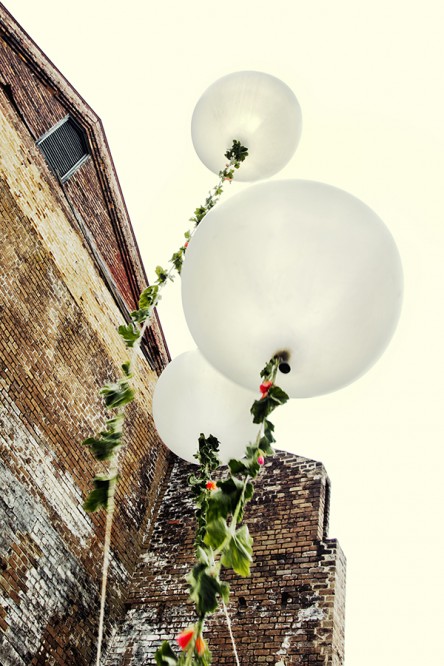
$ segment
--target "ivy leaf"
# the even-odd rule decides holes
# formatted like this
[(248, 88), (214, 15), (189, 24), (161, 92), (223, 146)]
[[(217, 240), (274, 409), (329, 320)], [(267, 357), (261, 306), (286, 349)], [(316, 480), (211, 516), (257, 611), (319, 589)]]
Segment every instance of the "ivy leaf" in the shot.
[(173, 264), (175, 268), (179, 275), (180, 275), (183, 263), (184, 249), (185, 248), (180, 248), (178, 251), (173, 254), (170, 260)]
[(231, 514), (233, 514), (241, 497), (244, 485), (243, 482), (235, 477), (232, 477), (227, 480), (218, 482), (218, 490), (213, 492), (208, 502), (207, 518), (209, 522), (222, 518), (226, 519)]
[(135, 342), (139, 339), (140, 335), (140, 331), (135, 329), (132, 323), (126, 325), (122, 325), (118, 327), (118, 332), (124, 340), (128, 348), (132, 348)]
[(279, 387), (273, 384), (268, 391), (268, 394), (264, 397), (254, 402), (250, 411), (253, 414), (253, 423), (262, 423), (271, 412), (277, 407), (287, 402), (289, 398), (287, 394)]
[(193, 456), (199, 461), (200, 465), (210, 471), (215, 470), (220, 465), (220, 461), (218, 455), (220, 443), (218, 439), (210, 434), (206, 439), (205, 434), (201, 433), (198, 442), (198, 452)]
[(253, 540), (249, 533), (247, 525), (243, 525), (233, 536), (228, 545), (221, 559), (222, 564), (227, 568), (232, 568), (238, 574), (243, 577), (248, 577), (250, 574), (250, 564), (252, 561), (252, 546)]
[(228, 464), (231, 472), (233, 475), (237, 474), (248, 475), (254, 478), (257, 476), (260, 470), (260, 466), (257, 461), (258, 451), (258, 447), (247, 447), (246, 453), (247, 457), (244, 461), (234, 460), (230, 460)]
[(237, 163), (243, 162), (248, 155), (248, 149), (242, 145), (239, 141), (235, 139), (231, 148), (225, 153), (225, 157), (229, 160), (235, 160), (236, 163), (235, 166), (238, 169), (240, 165)]
[(106, 406), (111, 409), (123, 406), (132, 401), (135, 393), (126, 380), (121, 379), (118, 382), (105, 385), (100, 391), (104, 398)]
[(209, 556), (207, 552), (203, 547), (199, 546), (196, 550), (196, 556), (198, 560), (202, 563), (209, 566), (210, 562)]
[(159, 285), (149, 285), (141, 294), (139, 300), (139, 309), (147, 309), (155, 306), (158, 300), (159, 290)]
[(285, 404), (289, 399), (289, 395), (278, 386), (274, 385), (269, 389), (268, 394), (274, 401), (280, 405)]
[(157, 276), (157, 282), (160, 286), (160, 284), (164, 284), (168, 279), (172, 280), (174, 279), (173, 277), (168, 275), (168, 271), (160, 266), (156, 266), (155, 272)]
[(121, 433), (112, 433), (105, 431), (100, 433), (100, 437), (96, 438), (91, 437), (84, 440), (82, 444), (90, 448), (95, 458), (100, 461), (105, 461), (110, 459), (114, 455), (116, 448), (121, 447)]
[(240, 474), (247, 474), (248, 472), (248, 466), (242, 461), (235, 459), (230, 459), (228, 463), (230, 470), (233, 475)]
[(215, 520), (207, 523), (206, 528), (206, 533), (204, 538), (204, 542), (213, 549), (217, 549), (225, 540), (229, 533), (229, 530), (226, 521), (220, 517)]
[(216, 575), (211, 575), (205, 564), (199, 563), (193, 567), (192, 571), (187, 577), (187, 581), (190, 585), (190, 599), (195, 602), (198, 614), (202, 618), (205, 614), (214, 612), (218, 605), (218, 598), (219, 596), (228, 601), (229, 587), (226, 583), (222, 583)]
[(170, 645), (168, 641), (164, 641), (154, 654), (157, 666), (172, 666), (178, 663), (177, 658)]
[(84, 510), (88, 512), (94, 512), (103, 507), (103, 508), (107, 509), (110, 481), (116, 479), (110, 479), (107, 477), (95, 477), (93, 480), (94, 488), (90, 493), (83, 505)]
[(270, 456), (274, 455), (274, 450), (271, 446), (268, 440), (264, 435), (260, 440), (259, 443), (259, 447), (258, 447), (265, 455)]
[(244, 493), (244, 500), (237, 517), (237, 522), (238, 524), (242, 521), (244, 512), (244, 509), (247, 502), (250, 501), (254, 494), (254, 487), (252, 483), (248, 482), (246, 485)]
[(142, 308), (138, 310), (133, 311), (130, 313), (131, 315), (132, 320), (137, 323), (141, 323), (145, 322), (146, 319), (150, 317), (151, 313), (151, 309), (152, 308), (148, 307), (146, 308)]
[(121, 367), (126, 377), (130, 378), (132, 377), (132, 373), (130, 373), (130, 361), (127, 361), (123, 363)]
[(265, 366), (260, 373), (260, 375), (264, 380), (268, 380), (272, 381), (273, 376), (275, 368), (278, 362), (276, 358), (272, 358)]
[(107, 428), (106, 430), (101, 432), (97, 438), (91, 437), (84, 440), (81, 444), (88, 446), (97, 460), (102, 461), (108, 460), (113, 456), (116, 449), (121, 446), (122, 429), (124, 417), (122, 412), (106, 422)]
[(276, 441), (273, 434), (274, 430), (275, 427), (273, 423), (265, 419), (264, 422), (264, 436), (268, 441), (271, 445), (272, 444)]

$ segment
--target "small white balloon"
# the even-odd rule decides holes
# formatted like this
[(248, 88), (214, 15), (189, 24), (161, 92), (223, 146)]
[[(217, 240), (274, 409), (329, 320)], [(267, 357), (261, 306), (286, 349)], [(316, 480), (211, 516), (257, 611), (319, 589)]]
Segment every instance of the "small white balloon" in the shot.
[(218, 173), (224, 166), (224, 155), (232, 146), (233, 140), (237, 140), (248, 149), (248, 156), (235, 176), (239, 181), (253, 181), (270, 177), (282, 169), (293, 155), (299, 142), (302, 126), (301, 110), (297, 99), (289, 87), (279, 79), (266, 73), (254, 71), (241, 71), (224, 76), (209, 87), (198, 101), (193, 114), (191, 127), (193, 144), (200, 159), (211, 171)]
[(189, 245), (182, 272), (182, 295), (184, 311), (189, 328), (200, 351), (215, 368), (243, 386), (254, 389), (258, 373), (272, 356), (280, 352), (288, 353), (291, 372), (279, 375), (277, 382), (291, 397), (307, 397), (324, 394), (346, 386), (367, 371), (380, 356), (393, 335), (400, 314), (403, 281), (400, 257), (390, 232), (377, 215), (362, 202), (346, 192), (322, 183), (297, 180), (265, 182), (248, 188), (211, 210), (199, 226)]
[(258, 426), (252, 423), (251, 406), (258, 394), (237, 385), (215, 370), (203, 357), (197, 349), (181, 354), (168, 364), (158, 379), (153, 396), (153, 416), (156, 427), (162, 441), (177, 455), (190, 462), (198, 464), (194, 456), (198, 449), (198, 439), (200, 434), (216, 436), (220, 443), (219, 457), (224, 465), (232, 458), (242, 458), (247, 444), (256, 438)]

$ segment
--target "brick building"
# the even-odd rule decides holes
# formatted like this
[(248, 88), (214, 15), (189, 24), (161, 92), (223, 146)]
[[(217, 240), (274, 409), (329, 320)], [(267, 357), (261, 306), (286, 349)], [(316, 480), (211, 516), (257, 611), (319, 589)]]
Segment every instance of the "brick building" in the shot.
[[(115, 378), (127, 353), (116, 330), (135, 307), (146, 278), (100, 120), (0, 3), (0, 485), (0, 663), (6, 666), (35, 664), (86, 665), (94, 663), (104, 519), (104, 513), (86, 515), (81, 506), (98, 466), (79, 442), (102, 427), (104, 417), (98, 390), (106, 382)], [(344, 558), (336, 541), (327, 538), (329, 483), (321, 464), (287, 454), (281, 454), (267, 463), (267, 474), (246, 515), (255, 539), (255, 562), (250, 580), (230, 580), (233, 590), (230, 611), (242, 664), (274, 663), (340, 666), (343, 660)], [(187, 466), (167, 451), (157, 437), (150, 413), (151, 397), (157, 377), (169, 359), (161, 328), (156, 321), (142, 345), (129, 431), (122, 465), (113, 538), (103, 664), (154, 664), (153, 653), (161, 638), (170, 638), (191, 619), (183, 576), (192, 562), (192, 508), (186, 489)], [(215, 664), (233, 664), (225, 625), (216, 614), (212, 642)]]

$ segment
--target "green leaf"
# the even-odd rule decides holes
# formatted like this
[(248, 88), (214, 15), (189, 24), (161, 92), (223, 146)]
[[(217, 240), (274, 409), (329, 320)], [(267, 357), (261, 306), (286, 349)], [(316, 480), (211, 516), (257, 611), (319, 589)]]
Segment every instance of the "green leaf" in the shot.
[(218, 605), (218, 598), (219, 596), (227, 600), (229, 592), (229, 588), (227, 584), (221, 582), (217, 576), (212, 574), (205, 564), (199, 563), (193, 567), (192, 571), (187, 577), (187, 581), (190, 586), (190, 599), (195, 602), (199, 617), (202, 618), (205, 614), (214, 612)]
[(272, 385), (269, 390), (266, 396), (254, 402), (250, 411), (253, 416), (253, 423), (262, 423), (271, 412), (277, 407), (287, 402), (289, 398), (287, 394), (278, 386)]
[(218, 482), (218, 490), (212, 493), (208, 501), (208, 507), (207, 516), (208, 522), (214, 521), (221, 517), (226, 519), (231, 514), (233, 514), (240, 499), (243, 491), (243, 482), (235, 477), (232, 477), (226, 480)]
[(270, 444), (274, 443), (276, 441), (273, 435), (274, 431), (275, 428), (273, 423), (267, 420), (264, 420), (264, 435)]
[(97, 438), (91, 437), (84, 440), (81, 444), (88, 446), (97, 460), (102, 461), (110, 459), (121, 445), (122, 430), (124, 418), (124, 414), (118, 414), (114, 417), (106, 422), (107, 428), (104, 432), (103, 430)]
[(142, 308), (138, 310), (133, 311), (130, 313), (131, 315), (132, 320), (137, 323), (141, 323), (145, 322), (146, 319), (150, 317), (151, 313), (151, 309), (152, 308), (148, 307), (146, 308)]
[(173, 264), (175, 268), (179, 275), (180, 275), (183, 263), (184, 252), (184, 248), (180, 248), (178, 251), (173, 254), (170, 260)]
[(268, 394), (274, 401), (281, 405), (286, 403), (289, 399), (289, 395), (278, 386), (274, 385), (269, 389)]
[(240, 474), (244, 474), (244, 475), (248, 473), (248, 466), (242, 461), (235, 459), (231, 459), (228, 463), (230, 470), (233, 475)]
[(204, 547), (198, 547), (196, 550), (196, 556), (198, 560), (202, 563), (209, 566), (210, 562), (209, 555), (207, 551), (206, 551)]
[(157, 276), (157, 282), (160, 286), (160, 284), (164, 284), (168, 279), (173, 280), (173, 277), (168, 275), (168, 271), (162, 267), (161, 266), (157, 266), (155, 270), (155, 272)]
[(172, 666), (178, 663), (178, 660), (170, 645), (168, 641), (164, 641), (154, 654), (157, 666)]
[(264, 380), (273, 381), (273, 376), (277, 367), (279, 362), (277, 358), (272, 358), (265, 366), (260, 373), (260, 375)]
[(220, 517), (215, 520), (207, 523), (206, 528), (206, 532), (204, 542), (213, 549), (217, 549), (225, 540), (229, 533), (229, 529), (226, 522), (223, 518)]
[(248, 475), (255, 479), (260, 470), (260, 466), (257, 461), (258, 451), (258, 447), (247, 447), (246, 452), (247, 457), (243, 461), (235, 460), (230, 460), (228, 464), (231, 472), (233, 475), (240, 474), (244, 476)]
[(128, 348), (132, 348), (135, 342), (139, 339), (140, 335), (140, 331), (135, 329), (133, 324), (129, 323), (128, 325), (120, 325), (118, 328), (118, 332), (124, 340)]
[(89, 446), (95, 458), (100, 461), (106, 461), (113, 457), (115, 452), (121, 445), (121, 433), (112, 433), (104, 431), (105, 432), (100, 433), (101, 436), (97, 438), (89, 437), (81, 443), (84, 445)]
[(238, 140), (234, 139), (232, 147), (225, 153), (225, 157), (230, 161), (235, 160), (235, 167), (239, 168), (240, 164), (239, 163), (244, 161), (248, 154), (248, 149), (241, 144)]
[(244, 498), (245, 502), (247, 502), (253, 497), (254, 493), (254, 488), (253, 484), (249, 482), (246, 485), (244, 493)]
[(130, 361), (127, 361), (123, 363), (121, 367), (126, 377), (130, 378), (132, 377), (132, 373), (130, 373)]
[(259, 443), (259, 447), (258, 447), (265, 455), (270, 456), (274, 455), (274, 450), (271, 446), (268, 440), (264, 435), (260, 440)]
[(158, 300), (159, 290), (159, 285), (149, 285), (141, 294), (139, 300), (139, 309), (147, 309), (152, 307), (156, 305)]
[(109, 488), (110, 486), (110, 482), (115, 480), (117, 478), (110, 479), (106, 477), (96, 477), (93, 479), (94, 489), (91, 491), (83, 505), (84, 510), (88, 512), (94, 512), (103, 507), (107, 510)]
[(248, 577), (250, 574), (250, 564), (252, 561), (252, 546), (253, 540), (249, 533), (247, 525), (243, 525), (233, 536), (223, 554), (221, 561), (226, 568), (232, 568), (238, 574), (243, 577)]
[(100, 392), (104, 397), (105, 403), (108, 408), (111, 409), (126, 405), (134, 399), (135, 392), (129, 385), (126, 379), (122, 379), (117, 382), (105, 385)]
[(193, 456), (199, 461), (200, 465), (210, 471), (216, 470), (220, 463), (218, 453), (220, 444), (217, 438), (210, 434), (207, 438), (201, 432), (198, 442), (198, 452)]

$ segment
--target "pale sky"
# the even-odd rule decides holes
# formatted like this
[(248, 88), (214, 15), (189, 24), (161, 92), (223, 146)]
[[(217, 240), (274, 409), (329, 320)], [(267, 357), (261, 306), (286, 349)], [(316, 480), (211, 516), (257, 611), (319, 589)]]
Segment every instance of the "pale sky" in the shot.
[[(302, 178), (322, 181), (340, 187), (365, 201), (385, 222), (396, 240), (403, 263), (405, 283), (404, 305), (398, 329), (386, 353), (366, 375), (343, 390), (321, 397), (290, 402), (275, 419), (279, 447), (324, 462), (332, 483), (330, 536), (337, 537), (347, 556), (346, 666), (413, 666), (443, 663), (444, 589), (442, 515), (444, 326), (443, 321), (443, 272), (444, 82), (444, 5), (441, 0), (405, 1), (300, 0), (240, 0), (236, 3), (172, 0), (168, 2), (81, 0), (69, 4), (53, 0), (3, 0), (9, 10), (102, 119), (148, 275), (152, 278), (155, 265), (165, 263), (180, 243), (189, 218), (216, 180), (200, 162), (190, 140), (190, 122), (194, 105), (207, 86), (226, 73), (247, 69), (262, 70), (284, 80), (297, 96), (302, 109), (303, 131), (299, 148), (287, 167), (273, 178)], [(179, 288), (163, 298), (159, 311), (172, 357), (195, 347), (182, 316)], [(232, 183), (229, 195), (249, 186)]]

